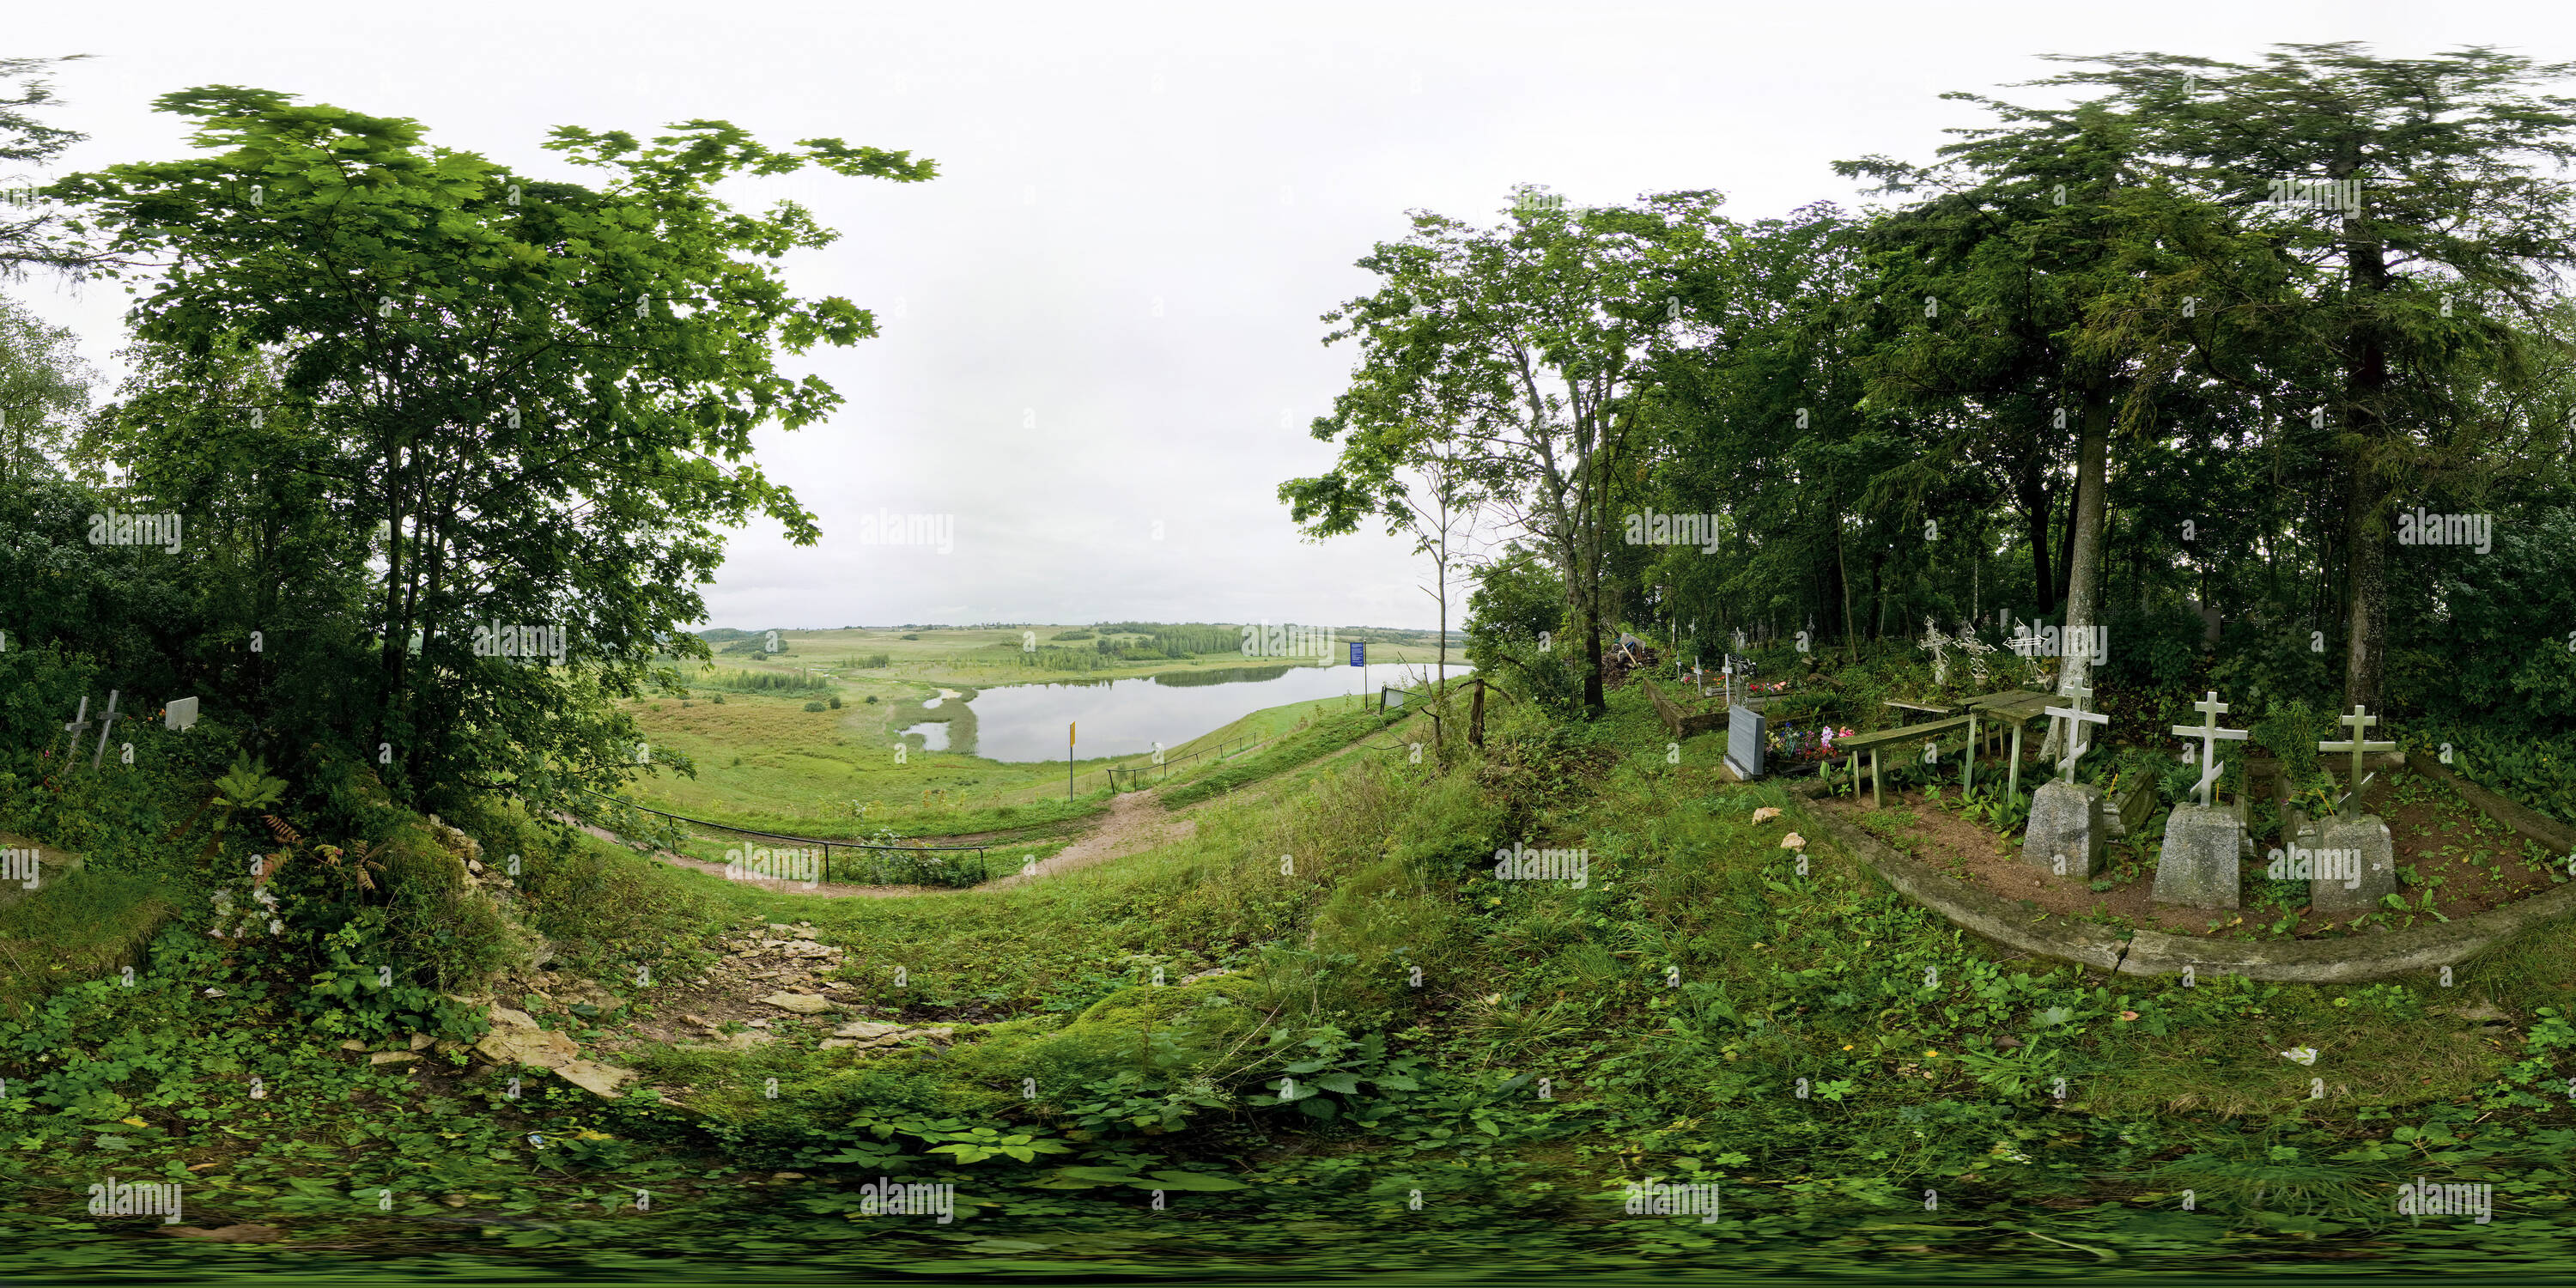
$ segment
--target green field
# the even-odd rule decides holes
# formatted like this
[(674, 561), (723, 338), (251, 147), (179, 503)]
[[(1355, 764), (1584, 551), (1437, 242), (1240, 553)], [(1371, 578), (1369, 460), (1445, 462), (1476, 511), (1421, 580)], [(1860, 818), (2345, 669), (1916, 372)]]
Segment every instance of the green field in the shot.
[[(1630, 687), (1588, 728), (1497, 708), (1487, 747), (1411, 750), (1428, 721), (1299, 704), (1237, 722), (1271, 747), (1162, 791), (1190, 829), (1092, 865), (1013, 887), (869, 900), (774, 891), (674, 868), (489, 806), (453, 821), (533, 860), (518, 913), (551, 946), (552, 969), (511, 964), (494, 996), (641, 1078), (632, 1095), (606, 1101), (540, 1076), (522, 1099), (462, 1052), (403, 1067), (326, 1042), (264, 1046), (258, 972), (167, 936), (134, 990), (88, 981), (47, 1003), (59, 1044), (84, 1049), (122, 1031), (152, 1042), (136, 1071), (94, 1060), (49, 1077), (54, 1106), (15, 1107), (16, 1182), (60, 1187), (115, 1142), (120, 1167), (187, 1178), (193, 1207), (336, 1248), (481, 1259), (536, 1253), (606, 1266), (649, 1255), (675, 1281), (713, 1273), (708, 1257), (786, 1257), (846, 1274), (884, 1267), (1065, 1277), (1109, 1263), (1218, 1282), (1293, 1260), (1308, 1272), (1538, 1258), (1566, 1268), (1933, 1270), (1978, 1261), (2037, 1269), (2337, 1265), (2350, 1256), (2421, 1269), (2472, 1251), (2501, 1271), (2566, 1265), (2570, 965), (2560, 931), (2535, 934), (2439, 985), (2304, 986), (2103, 977), (1994, 950), (1896, 895), (1818, 842), (1803, 873), (1779, 844), (1806, 807), (1778, 784), (1719, 783), (1713, 735), (1678, 751)], [(728, 962), (725, 948), (794, 930), (835, 954), (812, 978), (843, 1013), (803, 1022), (755, 1000), (781, 984)], [(2387, 1196), (2419, 1172), (2495, 1182), (2495, 1224), (2407, 1221)], [(16, 1204), (0, 1228), (98, 1266), (145, 1265), (156, 1250)], [(854, 1187), (880, 1173), (956, 1186), (957, 1227), (865, 1220)], [(1724, 1218), (1621, 1219), (1621, 1186), (1646, 1175), (1724, 1187)], [(1587, 882), (1492, 880), (1492, 850), (1519, 841), (1586, 850)], [(944, 1042), (858, 1052), (826, 1044), (849, 1014), (947, 1031)], [(780, 738), (835, 728), (767, 699), (717, 709)], [(364, 1051), (400, 1053), (409, 1020), (386, 1013), (344, 1028)], [(2325, 1052), (2312, 1068), (2279, 1058), (2294, 1043)], [(273, 1254), (246, 1250), (226, 1264), (273, 1271)], [(294, 1093), (248, 1099), (246, 1072)], [(784, 793), (805, 760), (764, 770)]]
[[(1014, 659), (1027, 631), (1042, 639), (1080, 627), (1040, 627), (1003, 630), (780, 632), (781, 652), (766, 654), (760, 634), (720, 642), (714, 662), (689, 669), (690, 694), (639, 699), (629, 706), (651, 746), (684, 754), (697, 776), (664, 771), (637, 783), (631, 795), (647, 807), (757, 830), (839, 839), (890, 828), (905, 836), (943, 836), (1048, 826), (1104, 808), (1111, 768), (1150, 768), (1148, 754), (1082, 758), (1073, 765), (1070, 794), (1064, 760), (1016, 764), (928, 749), (920, 735), (900, 739), (895, 731), (922, 723), (974, 719), (963, 699), (924, 708), (945, 690), (965, 697), (993, 684), (1132, 677), (1244, 663), (1241, 654), (1203, 654), (1191, 660), (1131, 663), (1075, 677), (1021, 667)], [(1320, 699), (1257, 712), (1165, 751), (1166, 767), (1183, 780), (1215, 769), (1214, 749), (1264, 744), (1327, 714), (1357, 709), (1357, 699)], [(713, 686), (740, 673), (816, 682), (814, 691), (750, 692)], [(1430, 666), (1436, 651), (1424, 645), (1370, 644), (1370, 661)], [(894, 658), (885, 668), (841, 664), (882, 653)], [(732, 654), (720, 650), (745, 641), (756, 647)]]

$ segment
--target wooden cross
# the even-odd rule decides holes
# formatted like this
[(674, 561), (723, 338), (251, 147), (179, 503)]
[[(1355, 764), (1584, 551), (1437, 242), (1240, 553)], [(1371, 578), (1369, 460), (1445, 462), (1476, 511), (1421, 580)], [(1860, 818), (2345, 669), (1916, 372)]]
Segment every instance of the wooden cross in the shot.
[(2364, 706), (2356, 704), (2351, 714), (2340, 718), (2338, 722), (2352, 727), (2352, 736), (2346, 740), (2333, 742), (2321, 741), (2318, 746), (2320, 752), (2350, 752), (2352, 759), (2350, 789), (2338, 803), (2338, 815), (2348, 818), (2353, 816), (2362, 789), (2375, 774), (2364, 775), (2363, 760), (2366, 753), (2397, 750), (2394, 742), (2375, 742), (2366, 740), (2366, 729), (2379, 723), (2379, 717), (2366, 715)]
[(99, 768), (112, 726), (116, 719), (116, 708), (118, 697), (118, 691), (112, 689), (107, 710), (100, 724), (101, 736), (93, 760), (93, 769)]
[(2071, 782), (2076, 763), (2089, 748), (2089, 740), (2085, 738), (2083, 726), (2087, 723), (2107, 725), (2108, 715), (2088, 713), (2082, 708), (2095, 691), (2088, 687), (2077, 687), (2069, 696), (2073, 699), (2071, 708), (2044, 708), (2043, 713), (2053, 718), (2068, 720), (2066, 739), (2067, 754), (2059, 766), (2059, 777)]
[(2204, 725), (2171, 727), (2173, 733), (2187, 738), (2198, 737), (2201, 741), (2202, 774), (2196, 788), (2198, 804), (2206, 808), (2214, 804), (2214, 785), (2220, 774), (2220, 765), (2215, 754), (2215, 743), (2224, 740), (2246, 740), (2250, 731), (2225, 729), (2218, 726), (2218, 716), (2231, 710), (2231, 705), (2220, 702), (2214, 690), (2207, 692), (2206, 698), (2192, 706), (2205, 714)]
[(75, 751), (78, 743), (89, 726), (86, 716), (87, 699), (85, 695), (80, 700), (79, 710), (74, 721), (64, 726), (70, 736), (67, 757)]

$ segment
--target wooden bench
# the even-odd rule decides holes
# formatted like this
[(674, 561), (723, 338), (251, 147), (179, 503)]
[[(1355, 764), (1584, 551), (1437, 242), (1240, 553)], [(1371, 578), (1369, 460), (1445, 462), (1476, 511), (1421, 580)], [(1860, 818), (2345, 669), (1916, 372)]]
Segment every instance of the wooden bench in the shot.
[[(1941, 746), (1942, 736), (1954, 730), (1963, 731), (1960, 747), (1972, 749), (1976, 735), (1977, 715), (1973, 712), (1923, 724), (1899, 727), (1835, 740), (1834, 749), (1837, 753), (1847, 752), (1853, 757), (1852, 768), (1856, 784), (1859, 771), (1858, 758), (1862, 752), (1868, 753), (1873, 805), (1883, 807), (1882, 778), (1879, 755), (1882, 748), (1906, 744), (1933, 743), (1937, 753), (1948, 749)], [(1972, 782), (1974, 758), (1971, 754), (1966, 768)]]
[(2024, 730), (2029, 721), (2044, 717), (2046, 708), (2061, 701), (2054, 695), (2034, 690), (2012, 690), (1982, 697), (1972, 702), (1971, 707), (1986, 718), (1988, 726), (1999, 740), (2007, 726), (2010, 730), (2007, 794), (2017, 794)]

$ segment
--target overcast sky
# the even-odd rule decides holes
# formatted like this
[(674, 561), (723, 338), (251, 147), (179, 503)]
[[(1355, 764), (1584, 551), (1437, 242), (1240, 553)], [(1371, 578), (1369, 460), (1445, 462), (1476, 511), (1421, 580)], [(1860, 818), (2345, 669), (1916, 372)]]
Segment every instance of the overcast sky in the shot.
[[(2149, 49), (2243, 59), (2273, 41), (2361, 40), (2396, 56), (2486, 42), (2546, 60), (2576, 58), (2567, 4), (2231, 0), (2137, 4), (1686, 4), (1548, 3), (1222, 5), (757, 3), (253, 3), (14, 6), (5, 56), (95, 55), (61, 72), (53, 122), (88, 133), (65, 169), (182, 155), (180, 121), (148, 110), (156, 95), (197, 84), (240, 84), (425, 123), (437, 144), (486, 154), (523, 173), (592, 182), (537, 146), (560, 123), (639, 133), (692, 117), (726, 118), (776, 146), (823, 135), (935, 159), (940, 177), (910, 186), (812, 173), (740, 187), (740, 205), (792, 195), (844, 239), (789, 261), (789, 284), (806, 296), (841, 294), (878, 313), (882, 338), (787, 361), (830, 381), (848, 401), (829, 424), (759, 435), (759, 459), (821, 519), (822, 543), (797, 549), (766, 521), (738, 533), (708, 599), (712, 624), (745, 627), (1141, 619), (1431, 626), (1427, 563), (1376, 533), (1303, 542), (1275, 497), (1281, 480), (1322, 471), (1334, 454), (1303, 427), (1329, 406), (1352, 362), (1348, 346), (1325, 349), (1320, 314), (1371, 285), (1352, 261), (1403, 231), (1408, 208), (1493, 221), (1518, 183), (1546, 184), (1581, 205), (1682, 188), (1717, 188), (1747, 221), (1854, 194), (1827, 163), (1876, 152), (1920, 160), (1977, 112), (1936, 96), (2048, 75), (2037, 54)], [(78, 294), (21, 288), (112, 374), (124, 295), (110, 284)], [(950, 552), (860, 543), (860, 517), (880, 513), (954, 516)]]

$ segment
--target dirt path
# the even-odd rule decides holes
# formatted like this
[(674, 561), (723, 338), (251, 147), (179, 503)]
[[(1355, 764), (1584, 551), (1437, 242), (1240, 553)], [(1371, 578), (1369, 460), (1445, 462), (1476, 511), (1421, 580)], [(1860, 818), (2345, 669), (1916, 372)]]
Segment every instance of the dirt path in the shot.
[(1034, 869), (985, 883), (978, 890), (1005, 889), (1035, 879), (1090, 866), (1115, 858), (1141, 852), (1191, 836), (1197, 828), (1196, 819), (1177, 818), (1165, 810), (1152, 790), (1142, 790), (1114, 796), (1109, 814), (1093, 832), (1067, 846), (1056, 855), (1035, 865)]
[[(733, 879), (749, 882), (769, 892), (800, 894), (822, 897), (902, 897), (946, 892), (938, 888), (900, 885), (881, 886), (822, 882), (810, 888), (798, 881), (744, 876)], [(657, 848), (651, 855), (670, 865), (687, 868), (720, 878), (726, 877), (725, 865)], [(609, 830), (579, 823), (584, 832), (604, 841), (623, 847), (626, 843)]]
[[(1196, 831), (1195, 819), (1175, 818), (1162, 808), (1153, 790), (1143, 790), (1113, 797), (1109, 814), (1094, 830), (1028, 871), (1014, 873), (972, 888), (984, 891), (1005, 889), (1028, 881), (1086, 867), (1153, 848), (1188, 837)], [(868, 897), (898, 897), (956, 892), (933, 887), (864, 885), (824, 882), (809, 887), (802, 882), (737, 876), (771, 892), (831, 898)], [(721, 878), (726, 876), (725, 865), (657, 848), (652, 855), (671, 866), (684, 867)], [(615, 834), (596, 826), (580, 825), (586, 833), (613, 844), (625, 844)]]

